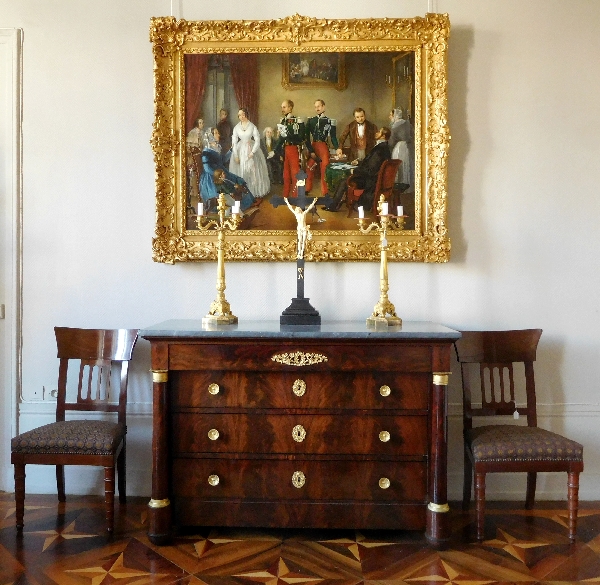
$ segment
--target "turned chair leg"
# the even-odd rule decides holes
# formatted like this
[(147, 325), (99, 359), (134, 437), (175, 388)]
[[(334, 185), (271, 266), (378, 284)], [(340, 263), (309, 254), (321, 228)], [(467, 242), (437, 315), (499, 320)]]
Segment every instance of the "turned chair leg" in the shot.
[(475, 473), (475, 489), (476, 511), (476, 524), (477, 540), (482, 541), (484, 537), (485, 519), (484, 521), (485, 507), (485, 473)]
[(467, 449), (465, 446), (464, 453), (464, 469), (463, 490), (463, 494), (462, 509), (465, 511), (469, 509), (470, 502), (471, 498), (472, 484), (473, 471), (470, 457)]
[(56, 465), (56, 475), (58, 498), (59, 502), (66, 502), (65, 488), (65, 484), (64, 465)]
[(576, 538), (577, 526), (578, 501), (579, 479), (579, 472), (568, 472), (568, 526), (569, 538), (571, 542), (574, 542)]
[(16, 464), (15, 462), (14, 467), (15, 493), (16, 515), (16, 527), (19, 532), (23, 530), (24, 524), (24, 512), (25, 490), (25, 464)]
[(114, 502), (115, 480), (115, 470), (114, 466), (104, 467), (105, 473), (105, 506), (107, 530), (109, 533), (113, 533), (114, 523)]
[(125, 440), (124, 438), (123, 446), (121, 451), (117, 459), (117, 471), (118, 481), (119, 501), (122, 505), (126, 503), (126, 451)]
[(537, 476), (537, 472), (527, 472), (527, 486), (525, 508), (529, 510), (534, 508), (535, 501), (536, 484)]

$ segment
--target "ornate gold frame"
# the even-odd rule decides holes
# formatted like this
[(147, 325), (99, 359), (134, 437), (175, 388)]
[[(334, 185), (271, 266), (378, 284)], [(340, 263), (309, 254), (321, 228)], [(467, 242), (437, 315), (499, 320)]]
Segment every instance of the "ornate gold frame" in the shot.
[[(333, 20), (296, 15), (279, 20), (251, 21), (188, 21), (165, 17), (151, 19), (150, 32), (154, 58), (154, 94), (155, 116), (151, 143), (154, 152), (156, 193), (156, 228), (153, 243), (153, 260), (159, 262), (172, 263), (178, 261), (214, 261), (217, 255), (217, 237), (185, 229), (185, 162), (183, 54), (192, 52), (215, 53), (366, 52), (415, 51), (415, 168), (417, 229), (388, 236), (388, 261), (445, 262), (449, 261), (450, 247), (447, 225), (447, 158), (450, 136), (447, 120), (447, 45), (450, 25), (448, 14), (434, 14), (408, 19), (367, 19)], [(242, 261), (295, 261), (296, 232), (291, 230), (242, 230), (228, 236), (226, 259)], [(304, 257), (310, 261), (379, 261), (380, 246), (377, 238), (360, 234), (358, 230), (317, 231)]]

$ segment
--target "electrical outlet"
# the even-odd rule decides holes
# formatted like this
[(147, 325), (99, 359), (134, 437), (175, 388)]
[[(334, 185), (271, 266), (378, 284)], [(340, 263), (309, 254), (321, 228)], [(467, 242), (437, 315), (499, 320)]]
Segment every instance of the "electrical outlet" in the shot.
[[(45, 401), (52, 401), (56, 400), (58, 392), (58, 390), (56, 389), (47, 389), (46, 386), (42, 386), (42, 395), (41, 399)], [(37, 393), (35, 393), (36, 395), (36, 399), (37, 397)]]

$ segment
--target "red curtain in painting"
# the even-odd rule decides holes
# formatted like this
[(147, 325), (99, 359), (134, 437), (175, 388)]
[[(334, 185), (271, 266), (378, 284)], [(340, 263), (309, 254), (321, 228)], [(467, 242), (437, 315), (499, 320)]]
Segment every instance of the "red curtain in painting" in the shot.
[(229, 58), (231, 75), (234, 89), (237, 101), (240, 108), (247, 108), (249, 115), (249, 119), (256, 125), (258, 125), (258, 99), (259, 87), (258, 54), (230, 54)]
[(196, 119), (202, 116), (202, 105), (205, 91), (208, 72), (209, 59), (209, 55), (205, 54), (184, 54), (185, 78), (185, 115), (186, 135), (194, 126)]

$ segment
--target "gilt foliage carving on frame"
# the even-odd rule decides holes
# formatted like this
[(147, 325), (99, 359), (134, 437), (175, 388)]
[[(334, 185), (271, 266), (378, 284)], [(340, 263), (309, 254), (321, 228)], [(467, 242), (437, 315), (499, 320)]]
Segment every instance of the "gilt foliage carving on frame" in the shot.
[[(190, 227), (188, 171), (186, 160), (185, 73), (184, 56), (192, 54), (227, 55), (238, 53), (281, 56), (296, 53), (345, 53), (348, 71), (349, 89), (337, 92), (342, 96), (351, 91), (352, 72), (348, 65), (348, 56), (354, 53), (391, 56), (410, 54), (412, 68), (409, 78), (412, 95), (412, 122), (414, 131), (414, 217), (407, 230), (395, 232), (388, 237), (388, 261), (447, 262), (451, 252), (447, 221), (447, 160), (450, 138), (447, 116), (447, 48), (450, 26), (447, 14), (435, 14), (405, 19), (317, 19), (296, 14), (282, 19), (255, 21), (184, 21), (169, 17), (151, 18), (150, 33), (154, 62), (154, 119), (151, 143), (155, 164), (156, 229), (152, 244), (154, 260), (158, 262), (211, 261), (217, 259), (216, 235), (206, 235)], [(327, 223), (319, 224), (305, 253), (307, 261), (378, 261), (380, 253), (378, 237), (360, 235), (355, 219), (352, 227), (330, 230)], [(296, 232), (292, 229), (254, 229), (250, 226), (227, 236), (226, 259), (237, 261), (295, 261)], [(293, 97), (306, 89), (292, 89), (288, 96)], [(350, 113), (356, 104), (348, 102), (344, 110)], [(277, 84), (281, 92), (281, 67)], [(311, 93), (312, 100), (321, 96)]]

